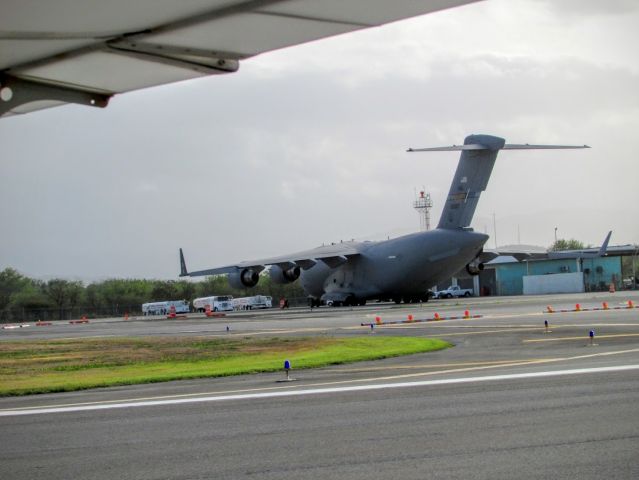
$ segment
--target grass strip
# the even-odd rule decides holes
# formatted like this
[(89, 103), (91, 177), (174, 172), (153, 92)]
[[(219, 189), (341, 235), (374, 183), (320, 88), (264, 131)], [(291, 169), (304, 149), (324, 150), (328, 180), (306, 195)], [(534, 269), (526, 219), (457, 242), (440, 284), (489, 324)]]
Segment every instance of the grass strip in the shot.
[(406, 337), (380, 337), (366, 336), (342, 338), (320, 337), (255, 339), (250, 337), (229, 339), (211, 339), (200, 337), (182, 337), (169, 339), (161, 337), (93, 339), (0, 342), (0, 396), (71, 391), (92, 388), (198, 378), (224, 376), (277, 371), (282, 369), (284, 360), (288, 359), (295, 369), (313, 368), (420, 353), (447, 348), (451, 344), (437, 339)]

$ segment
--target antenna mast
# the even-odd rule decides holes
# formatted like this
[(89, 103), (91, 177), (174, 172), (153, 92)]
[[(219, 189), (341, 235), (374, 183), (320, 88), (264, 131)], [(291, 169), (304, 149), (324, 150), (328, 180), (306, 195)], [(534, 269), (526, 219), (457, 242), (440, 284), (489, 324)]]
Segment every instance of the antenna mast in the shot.
[(413, 204), (414, 209), (418, 212), (420, 220), (420, 231), (430, 231), (430, 210), (433, 206), (430, 194), (423, 190), (420, 191), (418, 196)]

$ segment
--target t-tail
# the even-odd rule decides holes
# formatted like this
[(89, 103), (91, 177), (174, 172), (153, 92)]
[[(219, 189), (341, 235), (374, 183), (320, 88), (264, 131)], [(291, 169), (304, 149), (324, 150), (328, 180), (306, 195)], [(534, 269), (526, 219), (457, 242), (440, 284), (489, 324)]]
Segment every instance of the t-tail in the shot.
[(456, 145), (444, 147), (413, 149), (407, 151), (412, 152), (443, 151), (462, 151), (459, 162), (437, 229), (469, 229), (481, 193), (486, 189), (499, 150), (556, 149), (589, 148), (588, 146), (511, 144), (506, 144), (503, 138), (487, 135), (471, 135), (465, 138), (463, 145)]

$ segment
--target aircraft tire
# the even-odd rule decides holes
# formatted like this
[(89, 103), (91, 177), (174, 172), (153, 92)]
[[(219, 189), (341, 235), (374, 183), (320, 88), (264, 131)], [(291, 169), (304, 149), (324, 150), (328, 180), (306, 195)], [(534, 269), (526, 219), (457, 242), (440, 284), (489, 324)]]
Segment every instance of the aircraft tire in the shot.
[(402, 299), (398, 297), (397, 298), (393, 298), (394, 303), (397, 304), (401, 304)]

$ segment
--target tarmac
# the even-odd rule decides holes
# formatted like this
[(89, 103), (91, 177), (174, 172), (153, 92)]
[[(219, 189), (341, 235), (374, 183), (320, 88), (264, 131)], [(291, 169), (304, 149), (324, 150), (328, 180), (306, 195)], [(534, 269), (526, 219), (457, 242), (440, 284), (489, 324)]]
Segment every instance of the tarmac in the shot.
[[(639, 305), (639, 291), (534, 297), (496, 297), (435, 301), (420, 305), (373, 304), (365, 307), (276, 310), (244, 312), (213, 319), (191, 314), (186, 319), (144, 318), (90, 320), (87, 324), (58, 323), (0, 330), (0, 348), (6, 339), (99, 337), (157, 335), (247, 336), (328, 335), (424, 336), (441, 338), (455, 344), (454, 348), (425, 354), (310, 370), (291, 370), (296, 382), (281, 382), (285, 372), (89, 390), (71, 393), (0, 398), (0, 477), (5, 478), (112, 478), (169, 479), (198, 478), (328, 478), (364, 479), (379, 478), (639, 478), (639, 308), (628, 308), (628, 299)], [(431, 320), (436, 312), (441, 317), (462, 316), (467, 309), (477, 319)], [(547, 313), (549, 304), (556, 310), (573, 310), (578, 302), (581, 311)], [(598, 311), (605, 301), (610, 308)]]

